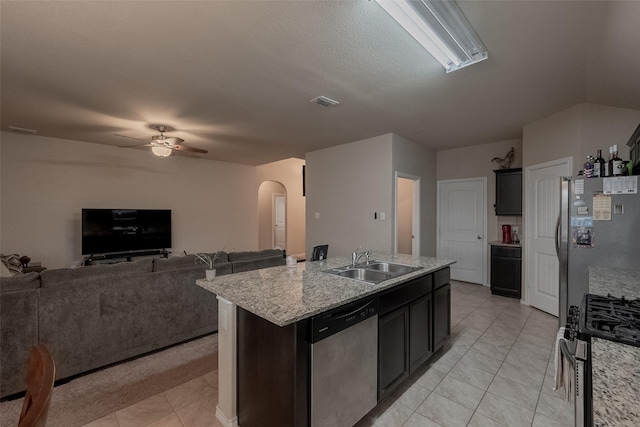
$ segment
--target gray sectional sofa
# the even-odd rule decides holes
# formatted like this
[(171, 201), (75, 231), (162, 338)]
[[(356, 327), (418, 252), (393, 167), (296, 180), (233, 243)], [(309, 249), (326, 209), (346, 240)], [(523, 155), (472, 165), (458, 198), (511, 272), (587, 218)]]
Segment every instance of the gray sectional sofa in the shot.
[[(59, 269), (0, 278), (0, 398), (25, 390), (26, 367), (30, 348), (38, 343), (43, 344), (50, 350), (56, 363), (56, 379), (63, 379), (217, 331), (217, 303), (215, 295), (196, 285), (194, 281), (204, 277), (204, 264), (196, 263), (193, 255), (164, 259), (147, 259), (110, 265), (99, 265), (74, 269)], [(215, 266), (217, 276), (285, 264), (284, 254), (281, 249), (223, 254), (218, 256)]]

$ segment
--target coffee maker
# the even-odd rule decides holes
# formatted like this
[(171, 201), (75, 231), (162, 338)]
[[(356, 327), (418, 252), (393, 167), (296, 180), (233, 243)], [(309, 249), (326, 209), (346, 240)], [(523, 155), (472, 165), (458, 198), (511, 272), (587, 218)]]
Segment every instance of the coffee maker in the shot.
[(508, 225), (502, 225), (502, 243), (509, 244), (513, 243), (512, 242), (512, 226), (507, 224)]

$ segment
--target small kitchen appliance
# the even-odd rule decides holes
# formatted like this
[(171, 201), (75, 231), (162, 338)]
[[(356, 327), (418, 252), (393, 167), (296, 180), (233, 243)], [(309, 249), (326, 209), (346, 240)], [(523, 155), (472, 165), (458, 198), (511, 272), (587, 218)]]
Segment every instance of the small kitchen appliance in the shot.
[(510, 225), (502, 225), (502, 243), (509, 244), (513, 243), (512, 242), (512, 226)]

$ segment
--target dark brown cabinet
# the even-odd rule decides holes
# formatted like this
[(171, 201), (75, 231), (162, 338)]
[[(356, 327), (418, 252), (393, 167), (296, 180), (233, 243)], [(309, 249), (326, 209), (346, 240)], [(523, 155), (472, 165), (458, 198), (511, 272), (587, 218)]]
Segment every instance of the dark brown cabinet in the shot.
[(409, 327), (409, 347), (410, 359), (409, 364), (410, 368), (410, 372), (412, 372), (433, 354), (432, 339), (432, 294), (428, 294), (423, 297), (411, 303), (409, 307), (409, 316), (410, 320)]
[(493, 294), (521, 299), (521, 247), (512, 247), (493, 245), (491, 247), (491, 292)]
[(433, 350), (436, 351), (441, 348), (450, 337), (451, 315), (450, 309), (451, 293), (451, 285), (448, 283), (433, 291), (433, 342), (434, 340)]
[(379, 295), (379, 360), (378, 400), (382, 399), (390, 393), (439, 349), (450, 336), (450, 269), (447, 267)]
[(379, 371), (378, 400), (389, 394), (392, 390), (409, 376), (410, 369), (409, 362), (409, 306), (406, 305), (379, 318)]
[(495, 211), (496, 215), (522, 215), (522, 168), (515, 168), (513, 169), (505, 169), (495, 170), (496, 178), (496, 194)]

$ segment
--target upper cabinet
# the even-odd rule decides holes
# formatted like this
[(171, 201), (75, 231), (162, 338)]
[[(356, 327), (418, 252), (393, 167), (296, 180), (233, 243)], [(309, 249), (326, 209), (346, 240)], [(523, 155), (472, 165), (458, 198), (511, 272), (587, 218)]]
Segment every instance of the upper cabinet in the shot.
[(496, 202), (494, 206), (496, 215), (522, 215), (522, 168), (514, 168), (512, 169), (505, 169), (495, 170), (496, 178)]

